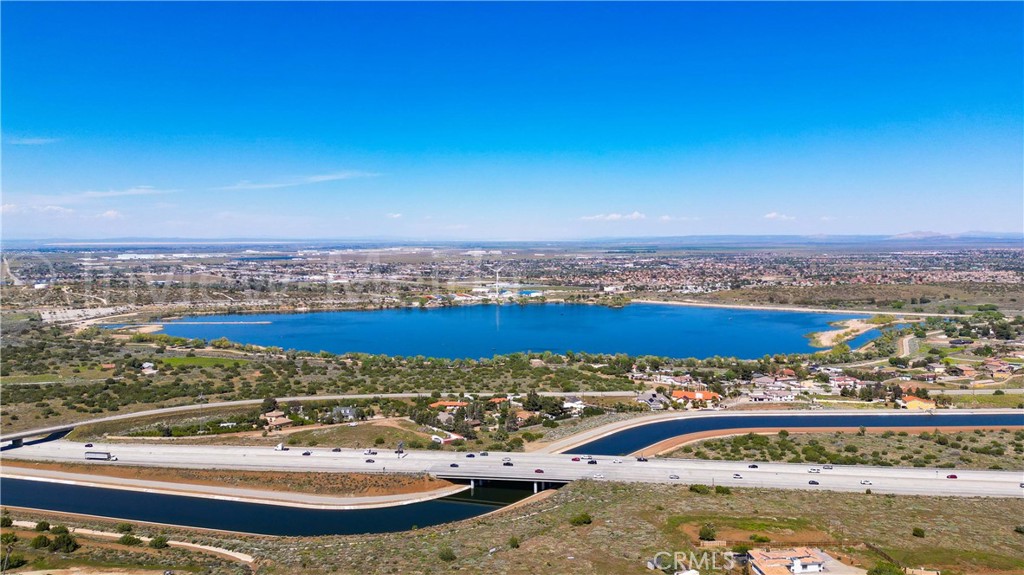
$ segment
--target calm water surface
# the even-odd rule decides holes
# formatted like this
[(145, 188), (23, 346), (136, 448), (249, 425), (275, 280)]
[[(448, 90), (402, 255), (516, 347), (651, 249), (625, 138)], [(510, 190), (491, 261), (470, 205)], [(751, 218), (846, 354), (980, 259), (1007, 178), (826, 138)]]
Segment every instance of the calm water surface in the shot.
[[(478, 358), (515, 352), (574, 351), (705, 358), (717, 355), (754, 358), (769, 354), (814, 351), (805, 335), (830, 328), (828, 323), (863, 316), (851, 315), (638, 304), (619, 308), (586, 305), (546, 304), (542, 305), (470, 306), (425, 310), (413, 309), (325, 312), (298, 314), (252, 314), (201, 316), (166, 323), (164, 333), (175, 336), (211, 339), (224, 337), (237, 342), (302, 350), (457, 358)], [(267, 324), (236, 324), (211, 322), (271, 322)], [(858, 338), (859, 345), (878, 333)]]

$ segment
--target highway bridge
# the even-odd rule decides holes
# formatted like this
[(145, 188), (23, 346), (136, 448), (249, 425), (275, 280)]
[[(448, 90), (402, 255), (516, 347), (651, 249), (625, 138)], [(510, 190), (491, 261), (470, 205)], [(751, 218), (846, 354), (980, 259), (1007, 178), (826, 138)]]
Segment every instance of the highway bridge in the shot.
[[(481, 481), (528, 481), (541, 486), (580, 480), (715, 485), (833, 491), (863, 491), (868, 488), (877, 493), (965, 496), (1023, 497), (1024, 472), (988, 470), (940, 470), (920, 468), (837, 466), (829, 469), (820, 465), (713, 461), (654, 458), (642, 462), (632, 457), (595, 456), (591, 459), (570, 454), (481, 452), (465, 453), (423, 450), (398, 454), (390, 450), (367, 454), (365, 450), (316, 448), (279, 451), (266, 447), (205, 446), (98, 443), (88, 448), (82, 443), (59, 440), (29, 445), (4, 453), (5, 461), (15, 455), (21, 460), (160, 467), (231, 469), (240, 470), (389, 473), (428, 473), (438, 477), (475, 483)], [(118, 457), (117, 462), (84, 460), (84, 451), (107, 451)], [(1, 472), (6, 476), (17, 475), (18, 467), (6, 465)]]

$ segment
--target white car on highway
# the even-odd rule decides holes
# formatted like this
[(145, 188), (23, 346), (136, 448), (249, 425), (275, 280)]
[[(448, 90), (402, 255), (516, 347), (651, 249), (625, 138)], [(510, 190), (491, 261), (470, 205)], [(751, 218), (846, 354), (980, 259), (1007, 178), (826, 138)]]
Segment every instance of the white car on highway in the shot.
[(873, 484), (870, 480), (864, 479), (865, 480), (861, 480), (860, 483), (862, 485), (871, 485)]

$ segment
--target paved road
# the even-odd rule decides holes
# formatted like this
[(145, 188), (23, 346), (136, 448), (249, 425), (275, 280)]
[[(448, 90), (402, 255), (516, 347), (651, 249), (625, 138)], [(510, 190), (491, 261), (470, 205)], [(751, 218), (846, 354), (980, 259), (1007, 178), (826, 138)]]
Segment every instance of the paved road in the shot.
[(1024, 388), (1006, 388), (1001, 390), (993, 389), (957, 389), (947, 390), (935, 389), (929, 390), (930, 397), (937, 395), (992, 395), (997, 391), (1001, 391), (1006, 394), (1024, 394)]
[[(0, 436), (0, 444), (16, 439), (45, 436), (53, 433), (71, 430), (78, 426), (96, 423), (102, 423), (156, 415), (164, 415), (192, 411), (211, 410), (250, 405), (260, 405), (263, 399), (252, 399), (200, 404), (192, 404), (173, 407), (154, 409), (97, 418), (65, 424), (9, 433)], [(299, 401), (328, 401), (352, 399), (395, 398), (407, 398), (429, 397), (430, 393), (392, 393), (388, 394), (347, 394), (285, 397), (276, 398), (278, 402)], [(632, 391), (592, 392), (539, 392), (539, 396), (562, 397), (568, 396), (589, 397), (633, 397), (637, 394)], [(476, 395), (490, 395), (485, 393)]]
[[(466, 479), (497, 479), (539, 481), (569, 481), (583, 479), (653, 483), (700, 483), (741, 487), (858, 491), (869, 488), (878, 493), (967, 496), (1023, 497), (1024, 472), (1016, 471), (957, 471), (914, 468), (837, 467), (811, 474), (807, 464), (762, 463), (752, 470), (747, 462), (725, 462), (670, 459), (654, 459), (641, 463), (632, 458), (603, 456), (596, 457), (597, 465), (573, 460), (571, 455), (535, 453), (492, 453), (488, 456), (467, 457), (465, 453), (416, 451), (401, 455), (381, 450), (375, 455), (365, 455), (362, 450), (346, 449), (336, 453), (328, 449), (310, 449), (311, 456), (304, 456), (302, 448), (279, 452), (267, 447), (250, 447), (108, 444), (97, 443), (90, 451), (109, 451), (118, 457), (117, 463), (95, 461), (95, 465), (122, 465), (288, 471), (381, 472), (431, 473), (443, 477)], [(24, 447), (6, 454), (20, 459), (62, 461), (84, 463), (84, 444), (66, 441), (54, 441)], [(504, 466), (502, 459), (508, 457), (513, 466)], [(949, 473), (956, 473), (958, 479), (946, 479)]]

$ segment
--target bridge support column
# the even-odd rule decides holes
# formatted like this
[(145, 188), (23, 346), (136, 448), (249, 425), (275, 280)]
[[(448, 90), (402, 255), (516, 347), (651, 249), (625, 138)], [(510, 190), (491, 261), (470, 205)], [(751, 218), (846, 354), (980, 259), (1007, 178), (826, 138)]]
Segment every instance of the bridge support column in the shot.
[(538, 493), (538, 484), (535, 480), (535, 482), (533, 482), (533, 490), (534, 494)]
[(471, 491), (475, 490), (475, 479), (471, 479)]

